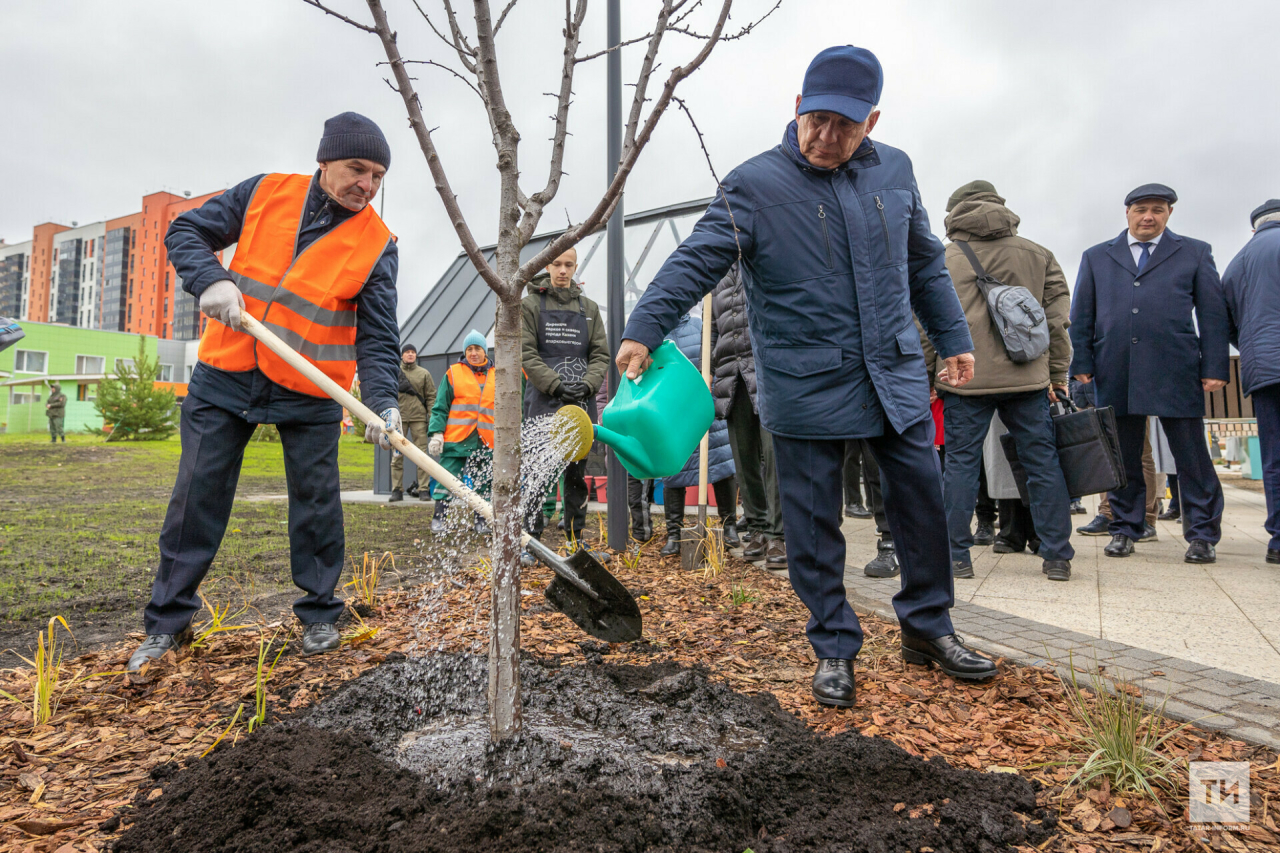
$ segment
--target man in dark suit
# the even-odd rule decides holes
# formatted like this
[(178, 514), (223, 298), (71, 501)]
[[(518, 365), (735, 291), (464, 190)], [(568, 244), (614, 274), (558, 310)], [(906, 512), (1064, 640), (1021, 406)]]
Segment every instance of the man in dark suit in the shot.
[(1189, 546), (1184, 559), (1192, 563), (1214, 563), (1224, 503), (1221, 486), (1208, 454), (1203, 427), (1204, 394), (1224, 387), (1229, 371), (1228, 316), (1221, 285), (1208, 243), (1175, 234), (1166, 225), (1178, 196), (1172, 189), (1158, 183), (1135, 188), (1125, 199), (1128, 228), (1115, 239), (1092, 247), (1083, 254), (1073, 300), (1070, 329), (1074, 353), (1071, 374), (1083, 384), (1096, 380), (1098, 406), (1114, 406), (1128, 484), (1109, 495), (1114, 518), (1108, 527), (1113, 539), (1103, 551), (1108, 557), (1128, 557), (1143, 532), (1145, 503), (1142, 451), (1147, 416), (1159, 416), (1177, 466)]

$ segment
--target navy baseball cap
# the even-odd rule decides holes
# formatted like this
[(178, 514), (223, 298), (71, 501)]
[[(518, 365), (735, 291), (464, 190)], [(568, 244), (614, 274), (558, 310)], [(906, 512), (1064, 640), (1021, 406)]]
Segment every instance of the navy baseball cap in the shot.
[(1131, 205), (1138, 201), (1148, 199), (1156, 199), (1163, 200), (1172, 205), (1176, 203), (1178, 199), (1176, 192), (1171, 188), (1165, 185), (1157, 183), (1152, 183), (1140, 186), (1131, 191), (1126, 197), (1124, 203), (1126, 207)]
[(876, 56), (869, 50), (847, 45), (828, 48), (820, 52), (812, 61), (805, 74), (798, 114), (820, 111), (834, 112), (852, 121), (862, 123), (878, 103), (882, 92), (883, 78), (882, 68)]

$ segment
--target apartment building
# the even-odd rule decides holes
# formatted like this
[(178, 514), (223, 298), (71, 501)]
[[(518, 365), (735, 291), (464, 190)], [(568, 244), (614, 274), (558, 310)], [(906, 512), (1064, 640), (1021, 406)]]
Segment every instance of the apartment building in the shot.
[(196, 196), (159, 192), (143, 195), (141, 211), (85, 226), (43, 223), (34, 227), (32, 240), (14, 245), (0, 244), (0, 316), (14, 316), (22, 320), (147, 335), (163, 339), (198, 340), (204, 323), (197, 300), (182, 290), (180, 279), (170, 263), (162, 240), (171, 222), (182, 213), (199, 206), (222, 191)]

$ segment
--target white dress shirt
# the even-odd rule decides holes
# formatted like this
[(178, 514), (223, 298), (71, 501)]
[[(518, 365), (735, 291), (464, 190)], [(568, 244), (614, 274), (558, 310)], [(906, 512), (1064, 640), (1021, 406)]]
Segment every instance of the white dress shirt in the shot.
[(1151, 244), (1150, 252), (1153, 254), (1159, 242), (1163, 236), (1163, 230), (1160, 234), (1149, 240), (1143, 241), (1137, 238), (1131, 231), (1127, 233), (1128, 242), (1135, 264), (1138, 264), (1142, 251), (1142, 243), (1146, 242)]

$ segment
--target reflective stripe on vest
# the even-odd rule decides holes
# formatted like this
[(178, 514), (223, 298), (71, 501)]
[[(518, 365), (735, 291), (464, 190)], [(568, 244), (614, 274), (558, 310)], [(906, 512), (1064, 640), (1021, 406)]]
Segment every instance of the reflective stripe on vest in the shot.
[[(303, 216), (314, 178), (303, 175), (270, 174), (261, 179), (248, 206), (229, 274), (245, 298), (245, 310), (344, 388), (351, 388), (355, 374), (356, 305), (354, 301), (393, 237), (369, 205), (296, 253)], [(209, 319), (199, 349), (199, 359), (222, 370), (237, 372), (260, 368), (267, 377), (284, 387), (319, 398), (327, 395), (250, 335)]]
[(474, 431), (478, 430), (482, 442), (489, 448), (494, 447), (494, 405), (496, 386), (494, 369), (489, 367), (483, 387), (469, 366), (459, 363), (450, 366), (447, 376), (453, 390), (453, 396), (444, 433), (444, 441), (449, 444), (463, 441)]

